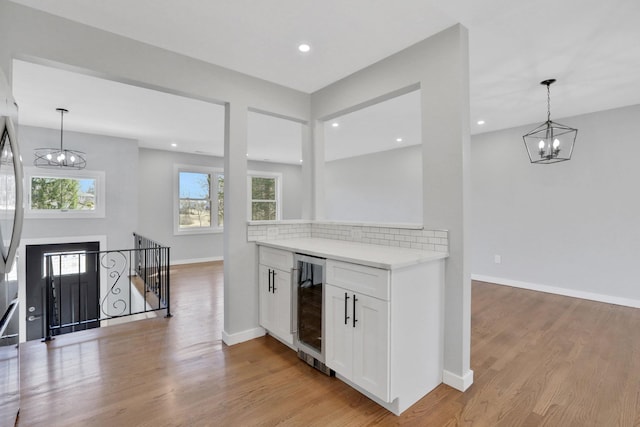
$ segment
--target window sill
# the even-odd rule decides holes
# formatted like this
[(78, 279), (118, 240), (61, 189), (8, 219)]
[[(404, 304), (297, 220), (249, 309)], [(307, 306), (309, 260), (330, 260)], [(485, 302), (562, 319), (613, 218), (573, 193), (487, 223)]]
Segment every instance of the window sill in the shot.
[(210, 228), (202, 229), (204, 228), (192, 229), (178, 230), (174, 230), (174, 236), (187, 236), (207, 234), (222, 234), (224, 230), (222, 227), (217, 227), (215, 228)]
[(46, 211), (37, 211), (25, 210), (24, 219), (53, 219), (57, 220), (68, 219), (104, 219), (105, 215), (104, 212), (98, 211), (85, 212), (79, 211), (66, 211), (62, 210)]

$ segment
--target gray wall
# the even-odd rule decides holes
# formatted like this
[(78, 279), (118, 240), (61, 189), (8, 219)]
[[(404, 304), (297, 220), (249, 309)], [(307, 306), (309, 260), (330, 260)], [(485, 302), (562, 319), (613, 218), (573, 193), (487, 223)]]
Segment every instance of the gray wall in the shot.
[[(528, 285), (556, 287), (560, 292), (575, 291), (619, 298), (621, 303), (640, 306), (640, 263), (637, 258), (640, 253), (640, 199), (638, 195), (640, 147), (640, 105), (556, 120), (579, 129), (573, 156), (570, 161), (549, 165), (530, 165), (521, 136), (536, 125), (477, 135), (472, 138), (472, 246), (472, 273), (509, 283), (521, 281)], [(501, 264), (494, 263), (495, 254), (502, 256)]]
[(214, 233), (190, 235), (174, 235), (174, 164), (223, 168), (223, 159), (216, 157), (159, 150), (140, 148), (139, 153), (138, 181), (139, 195), (139, 229), (142, 234), (171, 247), (171, 258), (173, 262), (183, 262), (191, 260), (222, 259), (223, 255), (222, 239), (222, 233)]
[[(106, 204), (105, 217), (92, 219), (24, 219), (23, 238), (29, 239), (56, 237), (107, 235), (107, 249), (131, 249), (133, 242), (132, 232), (136, 231), (138, 214), (138, 188), (135, 184), (137, 180), (138, 151), (137, 142), (133, 140), (74, 132), (64, 130), (64, 147), (87, 152), (87, 171), (105, 171)], [(30, 167), (33, 163), (33, 148), (55, 146), (60, 142), (60, 130), (19, 126), (19, 136), (22, 157), (25, 167)]]
[[(224, 158), (168, 151), (139, 148), (138, 185), (139, 192), (138, 227), (141, 233), (171, 247), (171, 257), (174, 262), (181, 262), (223, 258), (223, 233), (214, 233), (190, 235), (174, 235), (173, 227), (174, 215), (174, 200), (173, 189), (175, 164), (224, 168)], [(282, 173), (282, 187), (283, 219), (300, 219), (301, 207), (300, 197), (302, 189), (301, 166), (272, 163), (248, 161), (248, 169), (252, 170)]]
[(422, 150), (420, 146), (410, 146), (366, 155), (336, 160), (325, 163), (325, 215), (327, 220), (380, 222), (395, 223), (412, 223), (421, 224), (423, 220), (422, 203)]

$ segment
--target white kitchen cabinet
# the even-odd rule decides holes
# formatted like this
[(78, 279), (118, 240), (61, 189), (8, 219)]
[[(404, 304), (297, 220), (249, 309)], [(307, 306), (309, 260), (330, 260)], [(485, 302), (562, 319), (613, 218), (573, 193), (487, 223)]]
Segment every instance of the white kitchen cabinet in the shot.
[(326, 284), (325, 297), (327, 319), (326, 330), (326, 364), (342, 376), (384, 401), (389, 401), (389, 302), (339, 287)]
[(327, 259), (327, 280), (325, 298), (326, 328), (325, 332), (326, 365), (335, 371), (337, 376), (394, 413), (398, 415), (442, 382), (443, 357), (442, 350), (443, 262), (431, 262), (389, 270)]
[(289, 331), (291, 294), (283, 298), (282, 306), (277, 300), (278, 291), (284, 287), (291, 293), (291, 283), (279, 283), (279, 279), (291, 280), (294, 253), (303, 253), (326, 259), (323, 299), (324, 322), (323, 331), (324, 364), (335, 371), (337, 377), (398, 416), (439, 385), (443, 379), (443, 347), (444, 279), (446, 254), (322, 239), (308, 238), (260, 242), (260, 323), (272, 334), (289, 345), (293, 339)]
[(290, 252), (261, 247), (260, 252), (259, 277), (260, 325), (272, 335), (291, 346), (294, 342), (291, 324), (291, 311), (292, 307), (291, 292), (292, 287), (291, 280), (291, 270), (293, 266), (293, 254)]

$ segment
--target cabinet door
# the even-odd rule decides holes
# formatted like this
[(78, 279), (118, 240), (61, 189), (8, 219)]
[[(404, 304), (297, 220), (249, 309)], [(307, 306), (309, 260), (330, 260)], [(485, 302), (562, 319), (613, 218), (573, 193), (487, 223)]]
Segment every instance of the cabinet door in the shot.
[(291, 332), (291, 309), (292, 305), (291, 296), (291, 273), (276, 269), (270, 266), (259, 264), (259, 302), (260, 310), (259, 317), (260, 325), (272, 334), (289, 344), (293, 346), (293, 336)]
[(348, 379), (352, 379), (353, 369), (353, 333), (354, 329), (351, 323), (352, 307), (350, 303), (353, 294), (341, 288), (326, 284), (325, 287), (324, 307), (325, 313), (325, 364), (329, 367)]
[(356, 321), (353, 336), (353, 376), (352, 381), (386, 402), (390, 402), (390, 346), (389, 333), (390, 327), (389, 302), (357, 293), (352, 295), (355, 299), (354, 314)]
[(276, 269), (271, 269), (275, 272), (272, 275), (273, 308), (274, 308), (271, 327), (274, 334), (289, 344), (293, 346), (293, 336), (291, 332), (291, 312), (292, 308), (291, 287), (291, 273)]
[(273, 302), (273, 294), (271, 291), (271, 269), (267, 266), (260, 264), (259, 267), (259, 317), (260, 325), (267, 330), (271, 330), (274, 317), (275, 317), (275, 305)]

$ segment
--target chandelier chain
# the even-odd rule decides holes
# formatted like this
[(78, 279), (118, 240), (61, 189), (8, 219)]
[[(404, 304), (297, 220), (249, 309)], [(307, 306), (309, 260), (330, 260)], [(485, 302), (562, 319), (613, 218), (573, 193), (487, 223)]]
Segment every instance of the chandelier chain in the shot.
[(547, 121), (550, 121), (550, 84), (547, 84), (547, 98), (548, 110)]
[(61, 117), (60, 136), (60, 152), (64, 151), (63, 150), (63, 127), (64, 115), (65, 111), (63, 109), (59, 109), (59, 110), (61, 113)]

